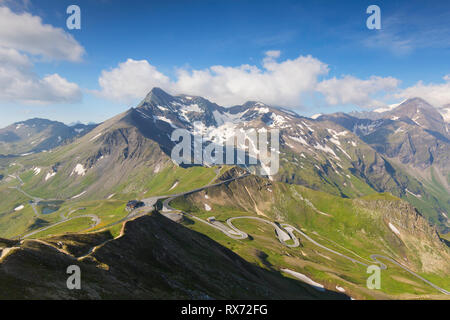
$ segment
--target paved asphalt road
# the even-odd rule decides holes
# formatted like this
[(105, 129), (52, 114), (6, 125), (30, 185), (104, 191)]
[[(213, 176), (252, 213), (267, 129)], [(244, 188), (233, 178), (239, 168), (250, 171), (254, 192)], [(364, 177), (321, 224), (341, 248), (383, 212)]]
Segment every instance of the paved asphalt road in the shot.
[[(334, 254), (349, 260), (355, 263), (368, 267), (369, 265), (325, 246), (316, 241), (297, 228), (288, 224), (283, 224), (279, 225), (274, 222), (254, 216), (246, 216), (234, 217), (227, 220), (227, 224), (233, 232), (229, 232), (224, 228), (189, 214), (170, 207), (170, 201), (178, 197), (195, 193), (211, 187), (217, 186), (246, 177), (248, 174), (213, 184), (214, 178), (208, 185), (185, 192), (171, 195), (157, 196), (143, 199), (145, 206), (133, 211), (126, 217), (112, 224), (104, 227), (109, 227), (113, 225), (127, 221), (146, 214), (149, 210), (153, 210), (154, 206), (158, 200), (164, 199), (162, 214), (172, 218), (174, 213), (185, 215), (191, 218), (208, 225), (222, 232), (232, 239), (240, 240), (248, 238), (248, 234), (235, 227), (232, 222), (238, 219), (248, 219), (255, 220), (272, 225), (276, 232), (279, 241), (285, 246), (293, 248), (298, 247), (300, 242), (293, 232), (297, 232), (308, 241), (321, 248)], [(381, 269), (387, 269), (387, 266), (378, 259), (385, 259), (395, 264), (411, 274), (444, 294), (449, 295), (450, 292), (436, 285), (417, 274), (391, 258), (382, 255), (374, 254), (369, 257), (376, 263), (379, 264)], [(71, 220), (84, 217), (92, 218), (96, 225), (100, 224), (100, 219), (95, 215), (83, 215), (65, 219), (49, 226), (32, 232), (22, 237), (25, 238), (37, 233), (48, 229), (52, 227)], [(37, 202), (44, 200), (42, 199), (33, 197), (25, 192), (19, 187), (14, 187)], [(286, 244), (286, 233), (294, 243)], [(23, 184), (19, 177), (16, 178)], [(94, 248), (89, 252), (92, 252), (96, 249)], [(37, 214), (35, 207), (33, 208)]]
[[(222, 232), (232, 239), (240, 240), (248, 238), (248, 234), (237, 228), (232, 224), (233, 221), (239, 219), (248, 219), (255, 220), (272, 225), (275, 229), (279, 241), (284, 245), (288, 247), (294, 248), (299, 246), (299, 239), (294, 235), (294, 231), (300, 234), (304, 238), (315, 245), (334, 254), (366, 267), (370, 265), (341, 253), (325, 246), (319, 243), (297, 228), (288, 224), (284, 224), (278, 225), (271, 221), (259, 217), (249, 216), (242, 216), (230, 218), (226, 221), (233, 233), (232, 233), (205, 220), (199, 218), (187, 213), (172, 208), (169, 204), (174, 198), (200, 191), (206, 188), (222, 184), (237, 179), (231, 179), (220, 183), (197, 189), (177, 195), (172, 195), (163, 202), (163, 207), (166, 211), (164, 212), (178, 212), (198, 221), (208, 225)], [(374, 254), (369, 257), (379, 265), (382, 270), (386, 270), (387, 266), (378, 259), (388, 260), (439, 291), (450, 296), (450, 292), (432, 283), (391, 258), (382, 255)], [(283, 233), (287, 233), (294, 244), (287, 244), (285, 240), (279, 235), (283, 235)]]

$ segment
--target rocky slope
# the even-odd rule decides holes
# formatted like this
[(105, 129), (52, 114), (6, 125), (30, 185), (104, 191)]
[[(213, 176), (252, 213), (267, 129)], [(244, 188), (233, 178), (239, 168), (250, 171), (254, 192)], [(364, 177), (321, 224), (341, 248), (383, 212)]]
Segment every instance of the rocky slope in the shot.
[[(183, 227), (156, 213), (125, 224), (122, 236), (109, 242), (106, 234), (78, 235), (69, 235), (47, 239), (40, 241), (27, 240), (3, 251), (0, 261), (0, 282), (9, 289), (0, 291), (0, 297), (10, 299), (203, 299), (345, 299), (344, 295), (331, 292), (319, 292), (300, 282), (285, 278), (275, 271), (266, 270), (251, 264), (207, 237)], [(71, 265), (78, 265), (81, 269), (81, 290), (68, 290), (66, 286), (66, 268)], [(96, 244), (95, 252), (84, 255)]]
[(407, 182), (404, 177), (397, 191), (386, 189), (394, 194), (410, 199), (414, 205), (420, 207), (421, 212), (429, 217), (433, 223), (438, 224), (443, 231), (448, 231), (448, 225), (445, 213), (449, 211), (450, 191), (450, 144), (449, 125), (438, 111), (424, 100), (418, 98), (407, 100), (396, 107), (383, 112), (379, 112), (377, 119), (366, 119), (340, 113), (322, 116), (318, 120), (325, 121), (331, 121), (342, 126), (358, 135), (360, 139), (370, 146), (391, 165), (392, 170), (406, 174)]
[[(273, 180), (302, 185), (344, 197), (356, 197), (377, 192), (388, 192), (412, 202), (433, 223), (439, 226), (442, 231), (448, 230), (447, 220), (442, 213), (450, 210), (448, 194), (450, 153), (447, 126), (438, 112), (421, 99), (413, 99), (380, 114), (379, 120), (361, 119), (344, 114), (323, 115), (315, 120), (306, 118), (284, 109), (271, 107), (259, 102), (248, 102), (240, 106), (224, 108), (201, 97), (184, 95), (172, 96), (158, 88), (153, 88), (137, 107), (106, 121), (87, 134), (72, 143), (54, 150), (50, 157), (41, 154), (25, 157), (30, 170), (37, 163), (44, 173), (34, 180), (32, 188), (42, 188), (59, 193), (58, 197), (73, 196), (85, 191), (84, 198), (104, 197), (119, 191), (113, 187), (128, 184), (128, 190), (136, 192), (145, 191), (140, 188), (138, 181), (173, 165), (170, 156), (175, 143), (171, 139), (172, 132), (179, 128), (188, 130), (192, 136), (203, 136), (205, 146), (211, 143), (222, 144), (237, 130), (246, 130), (246, 139), (252, 129), (257, 131), (276, 129), (280, 130), (280, 171), (269, 178)], [(257, 173), (265, 173), (265, 167), (248, 165), (247, 169)], [(251, 143), (239, 148), (251, 153), (256, 147)]]
[(292, 223), (308, 229), (311, 236), (314, 230), (323, 236), (334, 239), (350, 249), (357, 242), (356, 252), (364, 252), (368, 255), (382, 253), (394, 257), (417, 272), (434, 272), (445, 274), (450, 273), (450, 250), (440, 238), (435, 227), (430, 225), (409, 203), (388, 195), (379, 195), (354, 199), (341, 199), (319, 192), (296, 186), (291, 186), (254, 176), (251, 176), (197, 193), (188, 195), (174, 202), (182, 209), (197, 214), (203, 214), (206, 203), (217, 219), (221, 219), (222, 212), (240, 212), (241, 217), (250, 214), (275, 220), (279, 223)]
[(39, 152), (50, 150), (58, 146), (69, 142), (76, 138), (83, 136), (93, 129), (97, 125), (91, 125), (77, 124), (73, 126), (68, 126), (60, 122), (36, 118), (21, 122), (18, 122), (0, 130), (0, 154), (7, 155), (16, 155)]

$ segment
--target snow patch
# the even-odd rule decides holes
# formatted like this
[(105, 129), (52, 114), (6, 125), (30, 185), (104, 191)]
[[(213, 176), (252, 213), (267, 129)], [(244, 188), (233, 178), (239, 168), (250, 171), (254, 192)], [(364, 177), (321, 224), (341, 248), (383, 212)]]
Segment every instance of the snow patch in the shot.
[(258, 114), (265, 114), (269, 112), (270, 111), (269, 108), (265, 107), (263, 108), (257, 108)]
[(339, 286), (336, 286), (336, 289), (340, 292), (346, 292), (345, 289)]
[(406, 100), (406, 99), (401, 102), (396, 104), (392, 104), (388, 106), (380, 108), (374, 110), (374, 112), (378, 113), (382, 113), (393, 110), (394, 109), (405, 102)]
[(212, 208), (207, 204), (204, 204), (205, 210), (207, 211), (211, 211)]
[(389, 227), (395, 234), (400, 235), (400, 231), (392, 224), (389, 222)]
[(49, 180), (51, 178), (56, 175), (56, 172), (48, 172), (45, 178), (45, 181)]
[(415, 194), (407, 189), (406, 188), (406, 192), (407, 192), (412, 195), (418, 198), (419, 198), (423, 197), (419, 194)]
[(316, 290), (324, 292), (325, 290), (323, 285), (314, 281), (305, 275), (301, 273), (288, 269), (281, 269), (281, 271), (282, 271), (289, 274), (302, 281), (314, 287)]
[(301, 136), (297, 137), (290, 136), (287, 138), (291, 138), (290, 139), (305, 145), (309, 145), (306, 140), (302, 137)]
[(324, 151), (325, 152), (332, 154), (336, 159), (340, 160), (340, 159), (331, 148), (326, 145), (324, 146), (320, 144), (316, 144), (314, 147), (315, 149)]
[(313, 129), (307, 124), (303, 121), (302, 122), (303, 124), (309, 131), (314, 132), (314, 129)]
[(169, 190), (169, 191), (175, 188), (176, 188), (179, 183), (177, 180), (173, 185)]
[(24, 205), (21, 205), (17, 207), (13, 210), (15, 211), (16, 211), (16, 212), (21, 210), (24, 209)]
[(286, 118), (280, 115), (278, 115), (274, 113), (272, 113), (270, 117), (272, 119), (272, 123), (269, 125), (272, 127), (277, 127), (281, 126), (286, 123)]
[(102, 135), (103, 133), (102, 132), (98, 134), (91, 138), (89, 141), (92, 141), (96, 139)]
[(71, 176), (76, 173), (77, 174), (80, 176), (84, 176), (86, 172), (86, 170), (82, 164), (77, 164), (75, 168), (73, 170), (70, 176)]
[(165, 122), (169, 124), (172, 128), (177, 129), (178, 127), (174, 125), (172, 121), (169, 119), (163, 116), (154, 116), (154, 120), (157, 120)]
[(75, 199), (80, 197), (86, 193), (88, 191), (83, 191), (83, 192), (77, 195), (72, 197), (71, 199)]

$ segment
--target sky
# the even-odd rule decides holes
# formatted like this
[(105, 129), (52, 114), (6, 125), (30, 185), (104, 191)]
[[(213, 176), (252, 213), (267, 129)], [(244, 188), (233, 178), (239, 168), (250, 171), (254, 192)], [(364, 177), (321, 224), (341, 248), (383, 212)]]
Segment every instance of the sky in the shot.
[[(64, 122), (101, 122), (138, 104), (153, 87), (157, 86), (173, 94), (186, 94), (203, 96), (223, 106), (233, 106), (251, 100), (292, 109), (303, 115), (358, 110), (369, 110), (418, 96), (439, 107), (450, 103), (450, 1), (405, 1), (271, 0), (152, 0), (83, 0), (0, 0), (0, 127), (35, 117), (47, 118)], [(66, 21), (71, 15), (66, 12), (70, 4), (80, 7), (81, 29), (68, 29)], [(370, 4), (380, 7), (381, 29), (368, 29), (366, 22), (372, 14), (366, 12)]]

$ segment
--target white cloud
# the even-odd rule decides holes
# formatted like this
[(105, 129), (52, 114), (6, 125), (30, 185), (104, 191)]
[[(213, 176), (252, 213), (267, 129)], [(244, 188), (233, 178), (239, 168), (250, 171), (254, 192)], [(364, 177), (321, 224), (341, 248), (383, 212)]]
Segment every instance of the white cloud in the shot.
[(102, 90), (96, 92), (101, 96), (112, 100), (131, 101), (134, 99), (142, 98), (154, 87), (168, 88), (170, 84), (170, 81), (168, 77), (158, 71), (155, 67), (151, 65), (145, 60), (138, 60), (129, 59), (125, 62), (119, 63), (118, 67), (108, 71), (103, 70), (99, 79), (99, 84)]
[(117, 68), (107, 71), (103, 71), (99, 79), (101, 90), (99, 94), (113, 100), (126, 100), (142, 98), (152, 87), (157, 86), (173, 93), (183, 93), (203, 96), (222, 105), (230, 105), (239, 104), (249, 100), (257, 100), (270, 104), (294, 107), (299, 106), (303, 94), (314, 90), (319, 76), (327, 74), (328, 68), (326, 64), (310, 56), (300, 56), (296, 59), (277, 62), (276, 58), (280, 56), (280, 51), (268, 51), (263, 60), (262, 68), (246, 64), (236, 67), (229, 67), (218, 65), (201, 70), (178, 69), (176, 81), (170, 81), (168, 77), (164, 75), (146, 61), (136, 61), (131, 59), (119, 64)]
[(450, 74), (443, 77), (446, 83), (436, 84), (432, 83), (426, 84), (422, 81), (395, 94), (395, 97), (405, 99), (410, 98), (419, 97), (425, 100), (435, 106), (440, 107), (450, 103)]
[(8, 7), (0, 7), (0, 101), (34, 103), (41, 104), (75, 102), (81, 99), (81, 91), (77, 84), (70, 82), (57, 74), (50, 74), (40, 78), (33, 70), (33, 64), (30, 57), (38, 57), (48, 60), (57, 60), (80, 61), (85, 49), (70, 35), (59, 28), (43, 24), (40, 18), (27, 13), (18, 14), (13, 12)]
[(308, 56), (300, 56), (296, 59), (279, 61), (280, 51), (267, 51), (262, 61), (262, 67), (247, 64), (235, 67), (230, 67), (218, 65), (199, 70), (178, 69), (176, 77), (172, 80), (158, 70), (146, 60), (137, 61), (130, 59), (121, 63), (115, 68), (103, 71), (99, 79), (101, 90), (95, 92), (103, 97), (114, 101), (121, 100), (130, 102), (144, 97), (152, 87), (159, 87), (173, 94), (183, 93), (193, 95), (199, 95), (225, 106), (241, 104), (249, 100), (261, 101), (268, 104), (295, 108), (301, 106), (304, 94), (318, 93), (322, 95), (327, 105), (355, 105), (360, 107), (371, 108), (386, 106), (385, 100), (394, 98), (403, 99), (415, 97), (421, 97), (438, 107), (450, 103), (450, 75), (444, 76), (445, 84), (426, 84), (419, 82), (414, 86), (404, 89), (399, 89), (400, 80), (392, 77), (371, 76), (367, 79), (361, 79), (348, 75), (337, 78), (320, 79), (328, 74), (328, 66), (314, 57)]
[(177, 80), (174, 86), (177, 92), (184, 92), (204, 96), (224, 105), (230, 105), (242, 103), (248, 100), (262, 101), (268, 104), (280, 105), (288, 107), (294, 107), (299, 106), (303, 94), (314, 90), (319, 76), (326, 74), (328, 70), (327, 65), (310, 56), (300, 56), (293, 60), (289, 59), (281, 62), (275, 60), (276, 54), (270, 51), (263, 61), (263, 69), (249, 65), (242, 65), (238, 67), (215, 66), (202, 70), (179, 70)]
[(335, 78), (325, 80), (318, 84), (317, 91), (323, 94), (326, 100), (330, 105), (347, 104), (354, 104), (363, 107), (372, 107), (385, 104), (372, 98), (374, 94), (380, 93), (382, 94), (388, 91), (395, 90), (399, 84), (399, 80), (391, 77), (381, 77), (373, 76), (366, 80), (362, 80), (352, 76), (345, 76), (339, 79)]
[(269, 50), (271, 51), (266, 51), (265, 53), (267, 57), (272, 58), (279, 58), (281, 54), (281, 51), (277, 50)]
[(40, 17), (25, 13), (18, 14), (13, 12), (8, 7), (0, 7), (0, 45), (4, 47), (10, 48), (51, 59), (74, 61), (80, 61), (85, 51), (83, 47), (69, 34), (60, 28), (56, 28), (50, 25), (43, 23)]
[(29, 103), (48, 103), (73, 102), (81, 99), (81, 91), (77, 85), (68, 81), (57, 74), (48, 75), (41, 79), (32, 70), (32, 64), (26, 55), (19, 53), (17, 50), (4, 48), (0, 47), (0, 100), (3, 101), (13, 102), (17, 101)]

